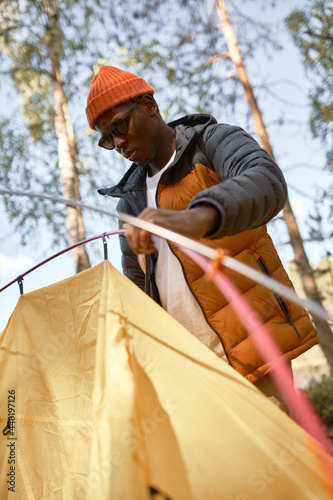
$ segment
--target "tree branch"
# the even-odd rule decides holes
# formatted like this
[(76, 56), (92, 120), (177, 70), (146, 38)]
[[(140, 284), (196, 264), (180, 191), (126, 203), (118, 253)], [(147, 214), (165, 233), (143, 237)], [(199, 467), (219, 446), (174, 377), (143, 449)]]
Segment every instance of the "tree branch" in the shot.
[(329, 35), (330, 34), (324, 35), (317, 33), (314, 32), (310, 30), (308, 30), (304, 32), (304, 33), (313, 37), (321, 39), (331, 41), (332, 43), (333, 39), (333, 36)]

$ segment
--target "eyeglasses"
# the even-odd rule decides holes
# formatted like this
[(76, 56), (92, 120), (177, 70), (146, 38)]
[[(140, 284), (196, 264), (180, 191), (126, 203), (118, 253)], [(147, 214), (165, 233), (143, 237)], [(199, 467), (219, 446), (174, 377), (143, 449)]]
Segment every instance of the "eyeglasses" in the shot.
[(140, 96), (125, 113), (124, 115), (113, 123), (112, 124), (108, 132), (102, 135), (98, 142), (98, 146), (104, 148), (108, 150), (112, 150), (116, 147), (112, 136), (122, 136), (127, 135), (128, 131), (128, 121), (127, 119), (129, 115), (137, 105), (140, 101), (143, 96)]

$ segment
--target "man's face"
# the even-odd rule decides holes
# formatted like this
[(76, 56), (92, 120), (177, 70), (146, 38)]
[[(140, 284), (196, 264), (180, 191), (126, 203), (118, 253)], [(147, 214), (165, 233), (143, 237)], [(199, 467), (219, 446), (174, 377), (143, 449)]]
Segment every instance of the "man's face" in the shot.
[[(127, 131), (126, 135), (111, 134), (117, 151), (130, 161), (137, 163), (142, 166), (147, 164), (153, 160), (157, 150), (157, 146), (156, 127), (154, 127), (154, 121), (156, 104), (148, 96), (144, 96), (142, 99), (126, 117)], [(108, 134), (113, 124), (122, 118), (133, 104), (132, 102), (127, 102), (109, 110), (99, 117), (95, 124), (95, 128), (102, 134)]]

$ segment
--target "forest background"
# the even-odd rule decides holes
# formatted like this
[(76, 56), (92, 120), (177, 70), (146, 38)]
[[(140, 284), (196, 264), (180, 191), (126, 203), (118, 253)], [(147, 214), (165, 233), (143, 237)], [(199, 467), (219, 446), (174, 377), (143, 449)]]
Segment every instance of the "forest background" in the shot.
[[(68, 36), (66, 49), (73, 57), (61, 60), (62, 75), (67, 90), (69, 115), (74, 128), (77, 150), (75, 154), (80, 177), (82, 202), (114, 211), (115, 203), (98, 195), (95, 188), (111, 185), (119, 179), (129, 165), (124, 159), (96, 147), (97, 137), (88, 130), (84, 112), (89, 84), (93, 70), (104, 64), (112, 64), (141, 75), (155, 88), (157, 101), (166, 120), (170, 121), (186, 113), (202, 111), (212, 113), (219, 121), (240, 125), (257, 138), (249, 108), (231, 62), (224, 56), (227, 51), (214, 1), (137, 2), (135, 7), (125, 1), (117, 3), (111, 13), (106, 2), (58, 1), (34, 1), (38, 18), (38, 6), (52, 12), (56, 8), (70, 7), (62, 21)], [(331, 198), (327, 192), (332, 184), (332, 173), (327, 166), (327, 149), (319, 137), (315, 139), (310, 129), (311, 102), (308, 95), (315, 92), (316, 78), (311, 70), (306, 72), (299, 49), (295, 46), (284, 21), (293, 11), (304, 8), (305, 2), (296, 0), (252, 1), (226, 1), (226, 5), (238, 39), (246, 68), (263, 116), (276, 159), (285, 174), (289, 189), (289, 197), (301, 231), (309, 259), (314, 267), (330, 255), (332, 228), (330, 220)], [(2, 39), (2, 75), (0, 93), (1, 186), (62, 195), (57, 168), (58, 160), (52, 99), (46, 78), (40, 78), (18, 71), (13, 81), (13, 62)], [(0, 208), (0, 287), (27, 269), (68, 244), (64, 207), (26, 198), (2, 197), (5, 202)], [(29, 275), (24, 281), (25, 292), (41, 287), (72, 275), (75, 271), (72, 256), (66, 254)], [(286, 268), (294, 257), (284, 225), (279, 216), (268, 226)], [(117, 221), (83, 211), (86, 237), (117, 228)], [(17, 284), (0, 294), (0, 330), (4, 328), (19, 296)], [(108, 240), (110, 262), (120, 270), (120, 253), (116, 236)], [(102, 242), (96, 242), (86, 247), (92, 265), (103, 259)], [(31, 17), (22, 25), (18, 43), (25, 47)], [(80, 26), (89, 30), (89, 35), (84, 39)], [(172, 60), (179, 56), (181, 67)], [(10, 2), (14, 13), (16, 2)]]

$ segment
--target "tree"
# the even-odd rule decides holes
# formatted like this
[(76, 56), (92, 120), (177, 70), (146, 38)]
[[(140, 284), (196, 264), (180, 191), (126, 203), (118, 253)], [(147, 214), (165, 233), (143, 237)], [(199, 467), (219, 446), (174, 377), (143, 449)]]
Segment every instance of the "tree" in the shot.
[[(40, 2), (1, 2), (1, 43), (4, 51), (11, 59), (11, 76), (16, 88), (22, 95), (24, 116), (28, 125), (30, 136), (35, 143), (47, 143), (47, 134), (52, 138), (51, 126), (55, 124), (58, 154), (57, 160), (62, 188), (62, 192), (65, 197), (80, 200), (79, 181), (76, 159), (76, 145), (72, 123), (69, 117), (68, 104), (60, 67), (60, 59), (64, 52), (63, 45), (63, 34), (60, 28), (58, 19), (59, 11), (57, 0), (44, 0)], [(66, 221), (71, 245), (85, 238), (84, 228), (81, 210), (67, 207)], [(88, 257), (85, 248), (81, 246), (72, 251), (76, 270), (78, 272), (90, 266)], [(2, 141), (5, 149), (4, 137), (9, 128), (13, 140), (14, 134), (10, 128), (11, 120), (2, 123)], [(28, 149), (27, 141), (22, 134), (20, 141), (22, 148), (21, 152)], [(7, 174), (11, 174), (6, 159), (2, 155), (2, 163), (7, 166)], [(15, 148), (12, 152), (12, 161), (15, 153)]]
[(333, 7), (331, 3), (324, 0), (307, 0), (306, 4), (302, 9), (296, 10), (289, 15), (286, 19), (286, 24), (291, 34), (293, 41), (300, 50), (305, 68), (308, 74), (314, 83), (314, 89), (310, 94), (310, 98), (312, 105), (312, 111), (310, 117), (311, 130), (314, 136), (320, 138), (327, 147), (327, 165), (333, 166), (333, 100), (332, 96), (333, 80)]
[[(117, 64), (134, 70), (151, 82), (156, 90), (164, 112), (164, 117), (191, 112), (211, 112), (215, 115), (223, 110), (229, 115), (244, 116), (244, 108), (241, 103), (242, 89), (231, 62), (225, 57), (226, 45), (220, 33), (214, 0), (203, 2), (196, 0), (174, 0), (170, 1), (152, 0), (148, 2), (142, 0), (127, 6), (130, 37), (126, 34), (122, 36), (123, 49), (119, 52), (113, 50), (112, 58)], [(247, 37), (244, 41), (244, 50), (248, 58), (255, 56), (256, 48), (261, 47), (268, 53), (273, 48), (279, 50), (280, 46), (271, 33), (270, 28), (264, 23), (255, 22), (243, 12), (239, 12), (238, 21)], [(143, 24), (149, 26), (149, 30), (143, 30)]]
[[(101, 63), (101, 46), (105, 47), (108, 38), (107, 33), (103, 28), (105, 19), (113, 14), (107, 1), (51, 0), (3, 0), (0, 4), (0, 44), (3, 82), (12, 82), (16, 92), (8, 86), (3, 88), (3, 92), (8, 89), (5, 99), (10, 102), (10, 106), (3, 106), (0, 127), (0, 158), (1, 166), (0, 181), (7, 186), (36, 191), (40, 190), (80, 201), (80, 176), (91, 173), (92, 185), (96, 182), (97, 167), (93, 165), (94, 155), (91, 151), (87, 154), (89, 138), (81, 139), (87, 126), (84, 113), (84, 100), (94, 64)], [(22, 231), (24, 241), (35, 229), (35, 239), (40, 236), (37, 229), (44, 221), (51, 225), (56, 236), (64, 234), (64, 217), (66, 222), (70, 245), (84, 239), (85, 231), (81, 209), (68, 207), (65, 214), (56, 206), (35, 200), (23, 201), (6, 197), (5, 204), (10, 217)], [(83, 245), (72, 251), (76, 272), (80, 271), (90, 266), (88, 255)], [(79, 115), (76, 125), (76, 136), (69, 109), (70, 105), (72, 115)]]
[[(238, 45), (237, 39), (229, 19), (226, 6), (224, 0), (217, 0), (217, 9), (222, 22), (222, 30), (227, 42), (229, 51), (228, 55), (235, 65), (238, 76), (243, 85), (245, 94), (248, 102), (250, 106), (257, 134), (260, 138), (263, 148), (274, 158), (273, 153), (262, 117), (247, 74)], [(305, 250), (296, 219), (288, 199), (283, 211), (283, 219), (287, 227), (290, 239), (290, 243), (293, 247), (297, 269), (301, 277), (303, 287), (307, 298), (315, 301), (322, 305), (321, 297), (307, 256)], [(318, 332), (321, 342), (321, 346), (331, 368), (333, 368), (333, 339), (332, 332), (327, 322), (314, 317), (314, 322)]]

